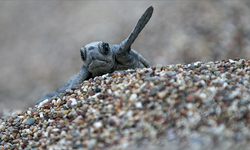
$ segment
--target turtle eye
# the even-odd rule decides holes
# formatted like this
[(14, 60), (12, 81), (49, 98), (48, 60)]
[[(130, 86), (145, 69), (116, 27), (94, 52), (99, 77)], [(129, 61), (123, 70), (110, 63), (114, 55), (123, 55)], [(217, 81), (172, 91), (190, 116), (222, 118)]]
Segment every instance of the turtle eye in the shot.
[(83, 62), (86, 58), (85, 51), (84, 50), (84, 46), (80, 49), (81, 57), (81, 58)]
[(103, 42), (102, 46), (103, 48), (103, 52), (106, 56), (109, 52), (110, 48), (108, 43)]

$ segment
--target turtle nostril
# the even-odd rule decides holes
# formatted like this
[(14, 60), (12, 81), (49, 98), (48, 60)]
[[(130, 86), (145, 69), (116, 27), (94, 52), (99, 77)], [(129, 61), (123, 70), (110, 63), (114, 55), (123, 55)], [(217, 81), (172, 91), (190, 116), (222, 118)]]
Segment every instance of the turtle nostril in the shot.
[(89, 51), (94, 49), (93, 45), (92, 47), (91, 45), (88, 49)]

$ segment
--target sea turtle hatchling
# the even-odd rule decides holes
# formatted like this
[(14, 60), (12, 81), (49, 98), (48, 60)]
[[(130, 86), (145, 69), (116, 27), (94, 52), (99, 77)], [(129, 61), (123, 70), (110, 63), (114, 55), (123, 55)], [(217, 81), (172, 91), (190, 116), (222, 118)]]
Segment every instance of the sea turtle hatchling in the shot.
[(138, 21), (134, 28), (128, 37), (118, 45), (109, 45), (108, 43), (101, 41), (97, 42), (93, 42), (84, 46), (80, 50), (81, 58), (84, 63), (80, 71), (68, 81), (57, 89), (55, 92), (49, 93), (39, 100), (36, 104), (38, 104), (46, 99), (50, 99), (55, 96), (67, 89), (72, 89), (78, 86), (85, 80), (108, 73), (111, 73), (118, 70), (122, 70), (148, 67), (149, 65), (148, 61), (138, 53), (130, 48), (131, 46), (141, 31), (149, 21), (152, 15), (153, 11), (153, 7), (151, 5), (144, 13)]

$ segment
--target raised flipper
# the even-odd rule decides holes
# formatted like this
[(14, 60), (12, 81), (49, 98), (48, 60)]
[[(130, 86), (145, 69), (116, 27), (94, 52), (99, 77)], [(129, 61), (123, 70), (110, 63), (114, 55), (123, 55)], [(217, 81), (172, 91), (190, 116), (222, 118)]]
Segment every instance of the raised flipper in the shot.
[(152, 6), (150, 6), (144, 13), (138, 21), (134, 28), (128, 37), (123, 41), (121, 43), (119, 46), (119, 49), (117, 54), (118, 56), (116, 57), (119, 57), (119, 55), (123, 55), (127, 53), (131, 48), (131, 46), (139, 34), (148, 22), (150, 19), (153, 13), (153, 9), (154, 10)]
[(69, 80), (64, 84), (57, 89), (56, 90), (55, 92), (49, 93), (47, 94), (42, 98), (38, 101), (37, 102), (36, 104), (38, 104), (46, 99), (50, 99), (55, 96), (60, 94), (62, 92), (67, 89), (71, 89), (76, 87), (80, 85), (83, 81), (91, 77), (91, 73), (89, 72), (85, 66), (82, 66), (82, 69), (74, 76), (69, 79), (71, 80)]

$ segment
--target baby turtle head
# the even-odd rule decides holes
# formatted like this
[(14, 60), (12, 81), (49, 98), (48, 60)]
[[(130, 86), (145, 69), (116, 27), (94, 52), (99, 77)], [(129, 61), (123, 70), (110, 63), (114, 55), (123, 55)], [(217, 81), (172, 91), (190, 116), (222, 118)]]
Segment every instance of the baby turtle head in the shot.
[(93, 42), (84, 46), (80, 49), (81, 57), (84, 63), (84, 66), (93, 74), (97, 75), (107, 73), (113, 68), (115, 59), (114, 56), (113, 52), (110, 47), (108, 43), (100, 41), (98, 42)]

